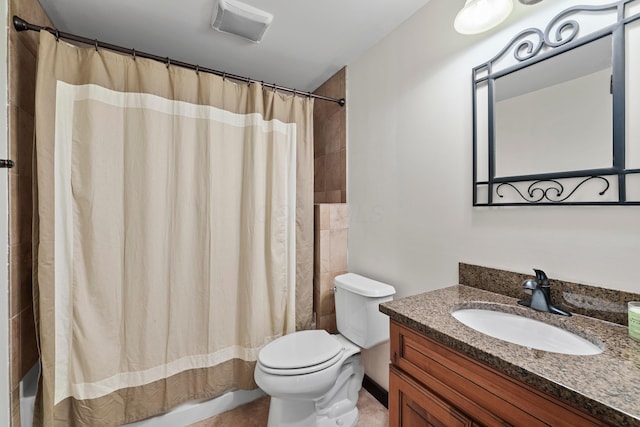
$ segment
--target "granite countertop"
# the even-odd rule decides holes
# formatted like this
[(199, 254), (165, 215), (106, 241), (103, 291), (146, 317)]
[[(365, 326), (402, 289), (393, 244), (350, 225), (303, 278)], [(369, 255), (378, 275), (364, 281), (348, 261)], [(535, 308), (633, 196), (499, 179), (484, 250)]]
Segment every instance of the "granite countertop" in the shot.
[[(627, 327), (617, 324), (577, 314), (569, 317), (540, 312), (518, 305), (516, 298), (462, 285), (457, 285), (381, 304), (379, 309), (392, 319), (459, 351), (535, 388), (566, 401), (607, 422), (617, 426), (640, 426), (640, 343), (628, 337)], [(518, 314), (566, 329), (600, 346), (604, 351), (599, 355), (579, 356), (547, 352), (512, 344), (475, 331), (456, 320), (450, 313), (458, 308), (486, 308)]]

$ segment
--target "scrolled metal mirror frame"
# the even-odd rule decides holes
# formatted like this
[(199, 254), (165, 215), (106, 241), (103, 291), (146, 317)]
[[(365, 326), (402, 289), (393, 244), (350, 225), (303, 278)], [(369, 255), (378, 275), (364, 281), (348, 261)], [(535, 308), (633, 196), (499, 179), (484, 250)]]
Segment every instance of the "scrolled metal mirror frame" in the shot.
[[(574, 6), (560, 12), (548, 23), (544, 31), (532, 27), (519, 32), (496, 56), (472, 69), (473, 95), (473, 206), (567, 205), (640, 205), (640, 201), (628, 201), (626, 191), (626, 177), (631, 174), (640, 174), (640, 169), (626, 169), (625, 161), (625, 25), (640, 19), (640, 13), (625, 18), (625, 7), (637, 0), (621, 0), (603, 5)], [(494, 113), (495, 79), (607, 36), (612, 36), (612, 60), (613, 132), (612, 138), (613, 158), (613, 167), (562, 172), (497, 177), (495, 167), (495, 118)], [(478, 86), (487, 84), (488, 110), (488, 166), (488, 180), (478, 181)], [(580, 13), (615, 11), (617, 15), (616, 22), (578, 38), (581, 24), (574, 17)], [(617, 200), (572, 201), (572, 196), (587, 182), (597, 181), (602, 184), (594, 197), (604, 195), (611, 187), (610, 179), (617, 180)], [(494, 65), (511, 50), (518, 63), (500, 70), (494, 70)], [(518, 201), (504, 202), (500, 200), (507, 189), (511, 190)], [(486, 201), (478, 201), (479, 188), (486, 188)], [(573, 178), (574, 182), (567, 189), (561, 180)], [(531, 37), (537, 38), (537, 42), (531, 41)]]

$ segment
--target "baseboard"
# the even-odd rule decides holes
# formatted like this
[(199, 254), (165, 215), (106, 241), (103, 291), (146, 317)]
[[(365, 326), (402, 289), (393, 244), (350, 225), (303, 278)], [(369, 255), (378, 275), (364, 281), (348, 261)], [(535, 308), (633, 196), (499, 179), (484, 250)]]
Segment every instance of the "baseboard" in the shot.
[(366, 390), (377, 400), (386, 408), (388, 408), (388, 391), (386, 390), (365, 374), (363, 381), (363, 388)]

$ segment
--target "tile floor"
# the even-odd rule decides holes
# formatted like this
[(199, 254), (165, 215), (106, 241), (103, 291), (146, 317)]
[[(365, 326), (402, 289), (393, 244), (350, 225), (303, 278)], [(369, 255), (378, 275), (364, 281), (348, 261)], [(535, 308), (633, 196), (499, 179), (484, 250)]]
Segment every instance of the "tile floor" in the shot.
[[(269, 397), (267, 396), (234, 409), (193, 424), (187, 427), (265, 427), (267, 423), (269, 404)], [(388, 427), (388, 410), (381, 404), (370, 394), (366, 390), (361, 389), (358, 402), (359, 414), (359, 420), (356, 427)]]

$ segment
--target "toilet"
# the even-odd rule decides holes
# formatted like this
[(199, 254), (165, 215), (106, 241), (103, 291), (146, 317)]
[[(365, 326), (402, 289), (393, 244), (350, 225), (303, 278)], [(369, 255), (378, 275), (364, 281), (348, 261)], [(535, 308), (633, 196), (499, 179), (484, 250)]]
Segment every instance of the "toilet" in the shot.
[(335, 306), (338, 334), (332, 335), (323, 330), (309, 330), (296, 332), (279, 338), (266, 345), (259, 353), (254, 374), (255, 381), (262, 390), (271, 397), (268, 427), (354, 427), (359, 417), (356, 405), (364, 374), (360, 353), (361, 348), (370, 348), (389, 339), (389, 322), (387, 316), (379, 312), (378, 304), (391, 300), (395, 290), (392, 286), (352, 273), (347, 273), (334, 278)]

